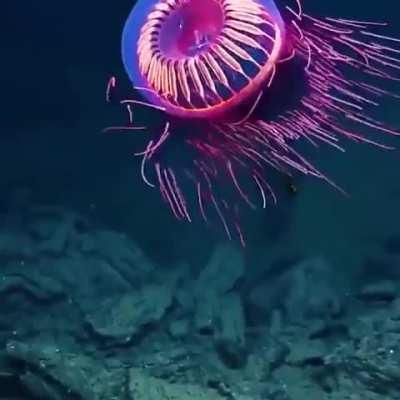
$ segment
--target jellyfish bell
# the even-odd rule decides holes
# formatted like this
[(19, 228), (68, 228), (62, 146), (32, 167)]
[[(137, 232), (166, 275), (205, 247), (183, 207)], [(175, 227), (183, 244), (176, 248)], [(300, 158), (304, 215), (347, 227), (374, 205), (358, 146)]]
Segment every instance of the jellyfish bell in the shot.
[(163, 107), (169, 114), (184, 118), (224, 120), (231, 111), (244, 103), (248, 103), (263, 87), (268, 79), (272, 79), (276, 69), (276, 64), (285, 51), (284, 44), (285, 25), (276, 6), (272, 0), (264, 0), (260, 3), (244, 1), (241, 5), (238, 1), (199, 0), (150, 1), (141, 0), (131, 11), (124, 28), (122, 42), (122, 55), (125, 68), (134, 86), (143, 88), (143, 95), (153, 104)]
[[(386, 24), (331, 17), (318, 18), (304, 13), (300, 0), (283, 0), (278, 3), (271, 0), (139, 0), (133, 7), (124, 27), (122, 38), (122, 60), (137, 95), (120, 102), (128, 109), (129, 121), (121, 130), (140, 130), (133, 115), (136, 107), (145, 107), (162, 114), (163, 126), (157, 131), (153, 112), (149, 113), (146, 148), (137, 154), (142, 157), (141, 172), (145, 184), (159, 189), (163, 198), (177, 218), (191, 221), (195, 207), (204, 221), (218, 218), (230, 239), (236, 234), (244, 242), (237, 215), (243, 203), (254, 209), (277, 201), (271, 182), (273, 171), (291, 176), (298, 173), (317, 177), (339, 187), (309, 162), (298, 148), (300, 142), (316, 147), (323, 143), (343, 151), (342, 138), (387, 148), (371, 135), (400, 134), (376, 118), (375, 110), (382, 98), (398, 97), (391, 87), (400, 79), (399, 40), (383, 33)], [(114, 87), (116, 82), (112, 80), (108, 88)], [(196, 202), (188, 201), (191, 193)], [(175, 143), (174, 150), (170, 150), (170, 143)]]

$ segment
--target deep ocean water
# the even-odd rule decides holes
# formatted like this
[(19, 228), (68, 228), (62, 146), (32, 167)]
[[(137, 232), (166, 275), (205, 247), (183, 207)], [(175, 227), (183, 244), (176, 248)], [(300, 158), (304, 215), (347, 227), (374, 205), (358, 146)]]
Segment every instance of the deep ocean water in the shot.
[[(351, 194), (346, 198), (325, 185), (306, 178), (296, 181), (296, 195), (283, 188), (279, 205), (246, 215), (247, 248), (228, 241), (222, 233), (202, 224), (184, 224), (174, 219), (167, 207), (162, 206), (158, 193), (143, 185), (139, 173), (140, 161), (132, 155), (146, 143), (139, 135), (103, 134), (102, 129), (115, 119), (119, 111), (105, 104), (105, 84), (112, 73), (123, 77), (119, 46), (121, 27), (132, 5), (132, 1), (82, 3), (27, 0), (6, 4), (4, 13), (1, 86), (0, 195), (0, 399), (69, 400), (128, 400), (184, 399), (279, 400), (395, 400), (400, 398), (400, 150), (384, 151), (363, 145), (350, 145), (343, 154), (322, 146), (315, 155), (320, 167)], [(390, 33), (400, 36), (400, 5), (390, 0), (378, 2), (304, 0), (305, 5), (315, 13), (394, 21)], [(383, 107), (384, 118), (400, 126), (399, 108)], [(400, 138), (388, 138), (387, 143), (400, 147)]]

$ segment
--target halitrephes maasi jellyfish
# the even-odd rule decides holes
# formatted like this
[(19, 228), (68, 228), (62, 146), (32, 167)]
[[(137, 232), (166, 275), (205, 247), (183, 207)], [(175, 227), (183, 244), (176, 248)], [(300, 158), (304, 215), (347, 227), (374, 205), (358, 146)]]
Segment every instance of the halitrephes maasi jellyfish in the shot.
[[(399, 40), (384, 33), (384, 23), (330, 17), (318, 18), (304, 12), (300, 0), (283, 0), (278, 3), (273, 0), (137, 0), (127, 20), (122, 37), (122, 55), (124, 66), (134, 88), (132, 98), (121, 101), (129, 115), (127, 125), (110, 127), (117, 130), (142, 131), (148, 138), (148, 144), (142, 152), (141, 174), (146, 185), (159, 189), (163, 198), (177, 218), (190, 221), (195, 213), (206, 221), (218, 219), (229, 238), (236, 237), (245, 243), (238, 219), (241, 203), (253, 208), (277, 201), (269, 178), (273, 170), (289, 175), (298, 172), (317, 177), (337, 186), (307, 160), (298, 149), (298, 141), (317, 146), (323, 142), (343, 151), (340, 138), (387, 147), (375, 137), (381, 133), (399, 135), (398, 131), (386, 125), (375, 115), (378, 103), (384, 97), (398, 97), (391, 87), (399, 80), (400, 60)], [(149, 108), (144, 127), (134, 118), (137, 107)], [(113, 96), (117, 81), (115, 76), (108, 81), (107, 100)]]

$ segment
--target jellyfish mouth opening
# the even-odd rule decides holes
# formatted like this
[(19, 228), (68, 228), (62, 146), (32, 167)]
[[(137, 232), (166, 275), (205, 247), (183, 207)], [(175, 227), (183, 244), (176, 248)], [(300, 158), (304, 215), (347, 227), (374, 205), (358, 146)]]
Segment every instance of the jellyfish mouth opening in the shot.
[(210, 44), (214, 42), (220, 33), (224, 23), (224, 17), (222, 7), (214, 0), (186, 0), (177, 8), (171, 12), (164, 22), (160, 32), (159, 43), (160, 51), (168, 57), (177, 59), (187, 57), (191, 57), (207, 50)]

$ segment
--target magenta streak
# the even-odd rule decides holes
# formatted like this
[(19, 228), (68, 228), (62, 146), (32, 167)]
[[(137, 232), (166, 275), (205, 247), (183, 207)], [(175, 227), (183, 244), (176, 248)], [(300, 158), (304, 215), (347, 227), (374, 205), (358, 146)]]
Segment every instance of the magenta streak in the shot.
[(262, 184), (264, 184), (270, 194), (271, 198), (272, 198), (273, 204), (277, 205), (277, 198), (275, 193), (272, 188), (268, 183), (259, 173), (255, 173), (260, 182), (260, 186)]
[(177, 219), (181, 219), (180, 215), (176, 212), (175, 206), (164, 183), (160, 169), (160, 164), (156, 162), (155, 167), (158, 178), (160, 187), (160, 191), (164, 198), (169, 204), (172, 211), (174, 215)]
[(130, 104), (128, 104), (127, 107), (128, 114), (129, 120), (129, 124), (132, 125), (133, 123), (133, 113), (132, 108)]
[(168, 168), (168, 171), (172, 179), (172, 182), (178, 199), (183, 210), (187, 220), (190, 222), (192, 222), (189, 214), (187, 209), (186, 202), (182, 193), (177, 183), (177, 180), (175, 175), (172, 169)]
[(350, 44), (348, 40), (342, 39), (342, 37), (335, 37), (334, 40), (350, 48), (351, 49), (361, 57), (363, 58), (365, 65), (369, 67), (370, 65), (370, 58), (363, 50), (358, 47), (354, 45)]
[(153, 188), (156, 186), (150, 182), (147, 178), (145, 172), (145, 165), (148, 158), (147, 148), (148, 149), (152, 147), (153, 141), (149, 141), (149, 142), (142, 158), (141, 165), (141, 175), (144, 182), (149, 186)]
[(159, 139), (155, 144), (151, 150), (151, 153), (149, 157), (152, 157), (153, 155), (168, 138), (170, 134), (169, 130), (170, 124), (171, 123), (167, 122), (163, 131)]
[(262, 208), (265, 209), (266, 207), (266, 197), (265, 192), (257, 176), (253, 174), (252, 176), (258, 187), (260, 191), (262, 198)]
[(376, 34), (372, 32), (365, 31), (361, 31), (362, 34), (366, 36), (372, 37), (385, 40), (392, 41), (398, 43), (400, 43), (400, 39), (388, 36), (377, 34)]
[(363, 88), (365, 90), (369, 92), (378, 96), (386, 95), (389, 96), (399, 99), (400, 97), (400, 95), (397, 94), (393, 92), (382, 89), (379, 88), (373, 85), (368, 84), (364, 83), (359, 83), (359, 86)]
[(202, 198), (201, 190), (201, 186), (200, 182), (197, 182), (196, 186), (197, 188), (197, 195), (200, 211), (204, 220), (204, 221), (208, 223), (208, 220), (205, 213), (204, 206)]
[(112, 76), (109, 80), (107, 85), (106, 94), (106, 102), (109, 103), (111, 99), (111, 92), (116, 86), (116, 77)]
[(243, 233), (238, 222), (235, 221), (234, 224), (238, 233), (238, 234), (242, 247), (246, 247), (246, 242), (245, 242)]
[(231, 240), (232, 240), (231, 232), (230, 231), (226, 221), (217, 203), (215, 198), (211, 192), (210, 196), (216, 210), (219, 217), (220, 218), (223, 225), (226, 233), (230, 241)]
[[(153, 156), (156, 150), (166, 141), (169, 136), (169, 128), (170, 124), (171, 123), (167, 122), (164, 129), (157, 142), (151, 148), (147, 147), (144, 151), (134, 154), (137, 156), (143, 155), (147, 154), (149, 159)], [(151, 141), (152, 143), (153, 145), (153, 141)]]
[(164, 169), (163, 171), (165, 180), (167, 185), (167, 188), (172, 196), (173, 201), (177, 208), (177, 210), (182, 218), (184, 218), (186, 217), (184, 212), (179, 201), (175, 192), (172, 184), (169, 177), (168, 172), (168, 171)]
[(347, 89), (346, 89), (342, 86), (335, 84), (333, 84), (332, 87), (334, 88), (345, 95), (349, 97), (351, 97), (358, 101), (365, 103), (367, 103), (374, 106), (378, 106), (379, 105), (378, 103), (367, 98), (357, 94)]
[(161, 111), (165, 111), (167, 110), (163, 107), (157, 106), (150, 103), (137, 100), (124, 100), (119, 103), (124, 104), (133, 104), (140, 105), (154, 109)]
[(231, 177), (233, 181), (235, 186), (243, 200), (253, 209), (255, 209), (256, 208), (254, 204), (249, 200), (248, 196), (244, 193), (239, 184), (237, 180), (237, 178), (234, 172), (231, 161), (228, 161), (227, 164), (227, 168)]
[[(398, 59), (380, 54), (381, 53), (373, 53), (369, 51), (366, 51), (367, 57), (386, 67), (390, 67), (394, 69), (400, 69), (400, 64), (395, 64), (400, 62)], [(396, 63), (388, 62), (392, 61)]]
[[(234, 122), (230, 125), (236, 126), (234, 125), (241, 125), (247, 121), (251, 116), (259, 103), (260, 100), (263, 94), (262, 90), (261, 92), (259, 92), (255, 100), (249, 110), (247, 114), (240, 120), (236, 122)], [(275, 74), (275, 67), (272, 75), (273, 77)], [(268, 84), (267, 86), (269, 87), (270, 85)]]
[[(296, 162), (293, 163), (293, 167), (297, 169), (296, 165), (301, 168), (299, 170), (304, 172), (306, 175), (309, 174), (322, 179), (324, 180), (337, 190), (344, 195), (348, 196), (348, 195), (343, 189), (330, 179), (319, 171), (313, 166), (303, 157), (299, 154), (292, 148), (290, 148), (291, 153), (295, 155), (303, 164), (304, 166)], [(291, 162), (291, 161), (288, 157), (285, 156), (283, 161), (288, 163), (289, 166)]]
[(297, 32), (299, 36), (299, 40), (302, 41), (304, 40), (304, 36), (303, 32), (300, 28), (298, 24), (297, 25), (296, 21), (292, 20), (291, 22)]
[(400, 132), (393, 129), (386, 128), (383, 126), (378, 125), (363, 119), (353, 114), (345, 116), (347, 117), (347, 118), (355, 121), (372, 128), (387, 133), (398, 136), (400, 135)]
[(302, 18), (302, 13), (303, 15), (301, 0), (295, 0), (297, 8), (298, 9), (297, 12), (290, 7), (288, 6), (286, 6), (286, 9), (290, 12), (299, 20), (303, 19)]
[[(250, 148), (242, 147), (240, 151), (249, 159), (255, 163), (258, 167), (262, 168), (263, 165), (260, 159), (259, 159), (260, 157), (256, 151)], [(256, 155), (252, 154), (253, 151), (254, 153), (255, 151)]]
[(338, 18), (326, 17), (325, 20), (346, 25), (349, 25), (358, 28), (364, 28), (364, 26), (387, 26), (387, 23), (383, 22), (368, 21), (362, 20), (354, 20), (350, 19)]

